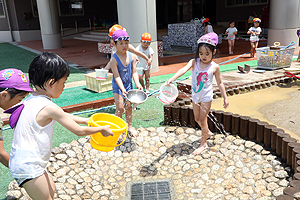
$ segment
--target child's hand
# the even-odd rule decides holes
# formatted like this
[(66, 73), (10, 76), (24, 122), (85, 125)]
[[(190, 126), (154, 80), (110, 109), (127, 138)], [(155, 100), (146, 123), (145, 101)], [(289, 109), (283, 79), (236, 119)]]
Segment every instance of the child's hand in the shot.
[(122, 94), (125, 98), (126, 97), (128, 93), (125, 89), (123, 92), (122, 90)]
[(151, 59), (149, 59), (148, 58), (147, 63), (148, 68), (147, 69), (150, 67), (151, 63)]
[(105, 137), (109, 136), (113, 136), (114, 135), (110, 128), (110, 125), (106, 125), (104, 126), (103, 127), (103, 131), (102, 129), (101, 134)]
[(139, 84), (140, 85), (136, 86), (138, 90), (143, 90), (143, 87)]
[(170, 79), (169, 78), (166, 82), (167, 85), (169, 85), (174, 82)]
[(223, 107), (226, 109), (229, 105), (228, 99), (226, 99), (228, 98), (224, 99), (224, 102)]

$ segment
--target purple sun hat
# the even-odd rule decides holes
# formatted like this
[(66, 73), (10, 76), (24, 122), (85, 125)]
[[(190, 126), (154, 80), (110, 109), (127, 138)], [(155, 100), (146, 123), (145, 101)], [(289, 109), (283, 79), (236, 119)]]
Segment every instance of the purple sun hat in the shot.
[(124, 40), (128, 40), (131, 38), (129, 37), (127, 32), (121, 29), (118, 30), (114, 31), (114, 34), (113, 32), (112, 37), (113, 41)]
[(197, 44), (201, 43), (205, 43), (215, 46), (217, 46), (218, 42), (218, 35), (216, 33), (212, 32), (209, 33), (202, 36), (198, 39)]
[(33, 91), (30, 87), (29, 81), (25, 74), (21, 71), (17, 69), (9, 68), (10, 69), (5, 69), (0, 71), (0, 87), (3, 88), (13, 88), (18, 90), (31, 92)]

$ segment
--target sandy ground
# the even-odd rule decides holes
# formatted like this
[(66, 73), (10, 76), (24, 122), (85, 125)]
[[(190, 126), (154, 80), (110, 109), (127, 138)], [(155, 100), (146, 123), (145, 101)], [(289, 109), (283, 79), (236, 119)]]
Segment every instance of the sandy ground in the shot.
[(288, 95), (290, 95), (290, 99), (275, 102), (267, 105), (263, 107), (259, 110), (265, 117), (267, 120), (285, 129), (289, 130), (294, 133), (299, 137), (300, 137), (300, 82), (295, 82), (291, 84), (295, 85), (293, 86), (299, 87), (298, 91), (293, 92)]

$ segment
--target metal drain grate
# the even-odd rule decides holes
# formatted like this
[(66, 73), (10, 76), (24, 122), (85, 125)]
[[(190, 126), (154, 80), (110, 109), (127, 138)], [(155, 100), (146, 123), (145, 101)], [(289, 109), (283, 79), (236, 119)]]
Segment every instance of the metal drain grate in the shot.
[(163, 181), (159, 182), (152, 182), (140, 183), (132, 184), (131, 189), (131, 200), (172, 200), (171, 195), (169, 184), (167, 181)]

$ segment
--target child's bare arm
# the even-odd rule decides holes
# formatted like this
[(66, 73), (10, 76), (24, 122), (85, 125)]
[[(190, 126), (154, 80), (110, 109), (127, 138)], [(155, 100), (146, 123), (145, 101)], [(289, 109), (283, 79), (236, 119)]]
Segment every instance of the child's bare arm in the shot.
[[(143, 53), (139, 51), (135, 48), (134, 47), (133, 45), (129, 44), (129, 46), (128, 51), (129, 51), (134, 54), (146, 60), (147, 62), (148, 64), (149, 62), (148, 57)], [(151, 62), (150, 63), (151, 65)]]
[(85, 118), (70, 114), (71, 113), (67, 113), (65, 114), (69, 115), (70, 118), (74, 120), (77, 124), (87, 124), (85, 125), (89, 124), (87, 123), (89, 120), (89, 118)]
[(149, 55), (149, 60), (148, 60), (150, 63), (150, 65), (148, 64), (147, 68), (148, 70), (150, 66), (151, 64), (153, 59), (153, 55), (151, 55), (153, 54)]
[(228, 104), (228, 99), (226, 94), (225, 87), (222, 81), (221, 76), (220, 69), (219, 65), (215, 65), (214, 68), (214, 73), (216, 80), (218, 86), (221, 93), (223, 97), (224, 101), (223, 107), (226, 108), (228, 107), (229, 103)]
[(173, 82), (178, 78), (184, 74), (189, 70), (192, 68), (193, 68), (195, 60), (193, 59), (191, 59), (188, 63), (187, 65), (186, 65), (175, 73), (175, 75), (165, 82), (168, 84), (171, 84)]
[[(78, 136), (84, 136), (93, 134), (99, 132), (104, 136), (108, 136), (113, 135), (109, 125), (97, 127), (82, 126), (78, 125), (74, 119), (74, 117), (71, 117), (68, 113), (64, 112), (60, 107), (55, 104), (51, 104), (43, 108), (38, 114), (36, 118), (37, 123), (41, 126), (43, 126), (47, 125), (47, 121), (49, 123), (52, 119), (56, 121), (66, 128), (67, 129)], [(76, 116), (78, 117), (75, 117), (79, 122), (83, 122), (87, 120), (88, 119), (79, 119), (80, 117)]]
[(137, 88), (137, 89), (142, 90), (143, 88), (140, 84), (138, 75), (136, 67), (136, 57), (137, 59), (136, 55), (133, 54), (132, 57), (132, 74), (135, 84)]
[(0, 140), (0, 161), (4, 166), (8, 167), (8, 163), (10, 158), (10, 155), (5, 151), (4, 147), (3, 140)]
[(111, 60), (109, 60), (109, 61), (104, 68), (104, 69), (109, 70), (111, 68), (110, 65)]

